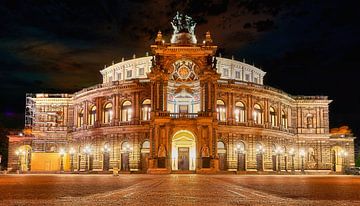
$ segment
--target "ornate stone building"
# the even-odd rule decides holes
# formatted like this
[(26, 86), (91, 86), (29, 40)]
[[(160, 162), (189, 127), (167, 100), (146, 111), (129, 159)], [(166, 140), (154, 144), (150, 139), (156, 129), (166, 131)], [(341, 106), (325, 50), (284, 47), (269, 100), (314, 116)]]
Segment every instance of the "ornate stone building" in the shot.
[(26, 171), (108, 171), (117, 168), (123, 171), (133, 171), (153, 173), (167, 173), (177, 171), (215, 172), (220, 171), (265, 171), (326, 170), (341, 171), (345, 165), (354, 165), (354, 146), (352, 137), (331, 136), (329, 132), (329, 105), (331, 101), (325, 96), (294, 96), (263, 84), (264, 71), (243, 62), (215, 56), (217, 48), (214, 44), (208, 31), (202, 42), (198, 43), (194, 32), (195, 24), (190, 17), (177, 14), (172, 21), (174, 32), (169, 43), (165, 40), (160, 31), (151, 47), (152, 55), (120, 62), (107, 67), (100, 71), (103, 77), (102, 83), (72, 94), (35, 94), (27, 96), (26, 124), (27, 132), (22, 136), (10, 136), (10, 156), (9, 167)]

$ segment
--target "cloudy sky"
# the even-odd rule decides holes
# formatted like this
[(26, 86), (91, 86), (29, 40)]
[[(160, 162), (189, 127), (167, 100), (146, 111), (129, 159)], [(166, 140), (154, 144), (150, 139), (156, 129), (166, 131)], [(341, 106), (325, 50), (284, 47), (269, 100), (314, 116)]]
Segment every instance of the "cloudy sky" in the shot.
[(360, 135), (360, 96), (359, 87), (360, 61), (356, 51), (360, 47), (359, 1), (322, 0), (294, 0), (290, 1), (270, 0), (189, 0), (185, 1), (165, 0), (118, 0), (75, 1), (43, 0), (3, 0), (0, 4), (0, 76), (2, 97), (0, 99), (0, 125), (7, 127), (22, 127), (26, 92), (72, 92), (101, 82), (99, 70), (113, 61), (118, 62), (123, 57), (128, 60), (134, 54), (143, 57), (160, 29), (168, 40), (172, 31), (170, 21), (177, 11), (186, 13), (194, 18), (197, 23), (196, 32), (198, 40), (202, 39), (205, 32), (210, 31), (214, 40), (223, 56), (236, 58), (254, 64), (267, 72), (265, 83), (269, 85), (283, 90), (291, 94), (306, 95), (327, 95), (334, 100), (331, 104), (331, 127), (347, 124)]

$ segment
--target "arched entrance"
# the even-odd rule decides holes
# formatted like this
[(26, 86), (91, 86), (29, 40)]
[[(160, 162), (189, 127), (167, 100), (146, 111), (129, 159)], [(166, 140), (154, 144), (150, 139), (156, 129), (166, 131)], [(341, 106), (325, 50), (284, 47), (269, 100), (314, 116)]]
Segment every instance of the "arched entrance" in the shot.
[(331, 157), (332, 167), (332, 171), (336, 172), (340, 172), (344, 169), (345, 163), (345, 157), (346, 156), (342, 155), (344, 151), (340, 146), (334, 146), (331, 150)]
[(196, 143), (195, 136), (189, 131), (185, 130), (181, 130), (177, 132), (176, 132), (172, 138), (172, 150), (171, 154), (172, 164), (172, 170), (195, 170), (196, 168)]
[(22, 145), (24, 146), (20, 146), (16, 151), (17, 159), (18, 163), (18, 167), (19, 171), (30, 171), (31, 169), (31, 153), (32, 149), (31, 146), (27, 145)]

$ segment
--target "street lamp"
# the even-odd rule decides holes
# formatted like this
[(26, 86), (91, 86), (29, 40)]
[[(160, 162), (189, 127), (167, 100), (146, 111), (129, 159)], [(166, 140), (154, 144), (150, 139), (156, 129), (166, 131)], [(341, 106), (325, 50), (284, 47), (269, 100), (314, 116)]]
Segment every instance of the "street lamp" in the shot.
[(305, 150), (303, 149), (302, 148), (299, 152), (299, 154), (301, 158), (301, 173), (304, 174), (305, 172), (304, 168), (304, 164)]
[(281, 172), (281, 154), (283, 154), (283, 150), (279, 147), (278, 146), (275, 150), (275, 154), (277, 155), (278, 160), (278, 164), (277, 171), (280, 172)]
[(109, 153), (111, 150), (111, 149), (108, 144), (105, 144), (103, 148), (101, 148), (101, 150), (103, 153), (103, 170), (109, 170)]
[(20, 156), (22, 152), (22, 150), (21, 149), (17, 149), (15, 152), (15, 153), (17, 157), (18, 171), (21, 172), (21, 161)]
[[(128, 144), (125, 145), (124, 152), (128, 154), (132, 153), (133, 149), (130, 145), (131, 144), (126, 143)], [(126, 170), (129, 170), (130, 168), (130, 163), (129, 158), (126, 166), (127, 167)], [(129, 157), (131, 155), (128, 155), (128, 159)]]
[[(265, 147), (264, 149), (262, 145), (258, 145), (256, 149), (257, 159), (257, 170), (259, 171), (263, 171), (263, 155), (265, 152)], [(261, 161), (259, 164), (259, 157)]]
[(74, 172), (74, 167), (73, 162), (74, 164), (74, 159), (75, 149), (71, 147), (69, 150), (70, 158), (70, 168), (71, 172)]
[(60, 158), (61, 162), (60, 160), (60, 172), (63, 172), (64, 170), (63, 158), (65, 154), (65, 152), (64, 148), (60, 148), (59, 152), (61, 160)]
[[(244, 156), (246, 152), (244, 148), (244, 145), (239, 143), (234, 150), (236, 151), (234, 152), (238, 154), (238, 170), (244, 171), (245, 169), (246, 171), (245, 165), (245, 161), (243, 160), (245, 160)], [(244, 165), (240, 165), (240, 161), (241, 159), (243, 164), (244, 162)]]
[(346, 165), (345, 166), (346, 162), (346, 157), (348, 156), (348, 152), (344, 150), (341, 150), (339, 153), (339, 155), (342, 159), (342, 173), (345, 173)]
[(83, 150), (84, 154), (85, 152), (85, 171), (88, 171), (89, 169), (89, 164), (88, 166), (89, 162), (88, 164), (89, 155), (91, 154), (91, 147), (88, 145), (86, 145), (84, 149)]
[(289, 153), (289, 154), (291, 157), (291, 172), (294, 173), (295, 173), (294, 161), (295, 153), (295, 149), (294, 148), (290, 148)]

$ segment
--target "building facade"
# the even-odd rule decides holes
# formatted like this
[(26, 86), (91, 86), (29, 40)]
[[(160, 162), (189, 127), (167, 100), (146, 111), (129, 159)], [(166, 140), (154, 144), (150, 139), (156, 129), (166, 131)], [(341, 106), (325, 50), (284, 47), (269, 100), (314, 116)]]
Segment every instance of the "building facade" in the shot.
[(174, 29), (170, 42), (166, 42), (160, 31), (151, 47), (152, 55), (123, 61), (104, 68), (100, 71), (103, 77), (102, 83), (71, 94), (28, 94), (26, 98), (26, 130), (22, 136), (10, 135), (9, 168), (25, 171), (110, 171), (115, 169), (148, 173), (168, 173), (176, 171), (192, 171), (200, 173), (209, 173), (221, 171), (283, 171), (306, 170), (323, 170), (342, 171), (345, 166), (354, 165), (354, 137), (331, 136), (329, 130), (329, 105), (331, 101), (325, 96), (294, 96), (263, 84), (264, 71), (251, 65), (232, 59), (216, 57), (217, 47), (213, 43), (210, 33), (207, 32), (202, 42), (198, 43), (194, 32), (195, 24), (190, 17), (177, 14), (171, 23)]

